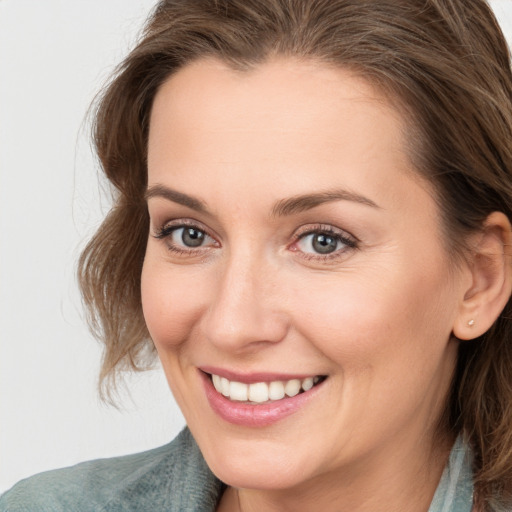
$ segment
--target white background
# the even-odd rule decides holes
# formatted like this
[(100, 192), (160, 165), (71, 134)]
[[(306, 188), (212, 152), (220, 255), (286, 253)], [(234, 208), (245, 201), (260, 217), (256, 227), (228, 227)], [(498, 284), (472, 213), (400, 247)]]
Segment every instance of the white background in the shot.
[[(160, 369), (135, 376), (128, 381), (132, 396), (123, 395), (122, 410), (102, 406), (97, 396), (96, 385), (101, 347), (89, 335), (82, 317), (80, 300), (74, 278), (75, 264), (80, 248), (97, 226), (109, 203), (104, 198), (101, 205), (96, 164), (89, 149), (88, 126), (83, 120), (91, 100), (113, 68), (129, 50), (154, 0), (0, 0), (0, 493), (20, 479), (44, 470), (73, 464), (83, 460), (140, 451), (169, 442), (183, 425), (183, 419), (172, 398)], [(512, 42), (512, 0), (493, 0), (493, 4), (508, 38)]]

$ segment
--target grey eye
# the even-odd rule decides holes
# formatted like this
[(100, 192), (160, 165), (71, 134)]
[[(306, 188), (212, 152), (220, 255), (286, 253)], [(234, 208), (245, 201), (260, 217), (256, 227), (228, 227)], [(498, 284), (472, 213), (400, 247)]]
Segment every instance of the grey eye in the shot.
[(193, 227), (181, 227), (174, 230), (172, 234), (172, 241), (177, 245), (186, 246), (184, 247), (194, 248), (202, 246), (207, 238), (210, 238), (204, 233), (205, 232)]
[(301, 250), (306, 253), (314, 253), (324, 255), (332, 253), (340, 249), (344, 245), (338, 236), (328, 233), (316, 232), (318, 233), (310, 233), (302, 237), (297, 244)]
[(338, 243), (338, 239), (331, 235), (324, 234), (318, 233), (320, 234), (313, 234), (311, 243), (314, 250), (321, 254), (327, 254), (333, 252), (337, 249)]

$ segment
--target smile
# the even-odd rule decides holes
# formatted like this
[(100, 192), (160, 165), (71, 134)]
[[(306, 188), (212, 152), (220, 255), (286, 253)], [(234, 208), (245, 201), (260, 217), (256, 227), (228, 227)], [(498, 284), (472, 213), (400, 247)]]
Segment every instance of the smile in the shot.
[(278, 380), (267, 382), (257, 382), (248, 384), (228, 379), (212, 373), (211, 378), (216, 391), (232, 401), (246, 402), (258, 404), (281, 400), (287, 397), (294, 397), (300, 393), (307, 392), (326, 377), (318, 376), (313, 376), (302, 379), (292, 379), (284, 381)]
[(321, 394), (321, 390), (325, 388), (325, 384), (328, 379), (328, 375), (290, 375), (266, 373), (238, 374), (225, 369), (219, 371), (211, 367), (200, 367), (199, 376), (202, 381), (208, 403), (215, 414), (229, 423), (245, 427), (259, 428), (269, 426), (299, 411)]

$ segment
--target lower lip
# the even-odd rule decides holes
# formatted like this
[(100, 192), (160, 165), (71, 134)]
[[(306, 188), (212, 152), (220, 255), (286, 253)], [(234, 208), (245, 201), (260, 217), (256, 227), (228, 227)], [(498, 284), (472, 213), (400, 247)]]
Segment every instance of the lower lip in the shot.
[(209, 403), (214, 412), (224, 420), (232, 424), (249, 427), (264, 427), (275, 423), (293, 414), (306, 405), (306, 403), (316, 395), (319, 388), (322, 387), (322, 383), (318, 384), (308, 391), (299, 394), (293, 397), (288, 397), (271, 403), (255, 404), (254, 405), (243, 402), (232, 401), (216, 391), (210, 378), (200, 371)]

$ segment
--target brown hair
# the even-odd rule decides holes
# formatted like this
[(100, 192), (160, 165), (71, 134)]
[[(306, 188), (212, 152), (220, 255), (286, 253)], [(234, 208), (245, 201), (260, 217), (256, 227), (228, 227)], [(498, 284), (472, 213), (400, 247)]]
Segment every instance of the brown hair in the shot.
[[(273, 55), (305, 57), (352, 69), (399, 100), (411, 128), (411, 153), (415, 168), (435, 186), (450, 252), (461, 255), (466, 234), (481, 228), (486, 217), (493, 211), (502, 211), (512, 220), (512, 79), (509, 50), (489, 6), (482, 0), (169, 0), (158, 3), (136, 47), (124, 61), (101, 97), (95, 116), (94, 139), (103, 170), (116, 190), (114, 206), (79, 260), (79, 279), (93, 331), (105, 344), (100, 382), (114, 378), (120, 368), (140, 368), (154, 351), (143, 319), (140, 295), (140, 280), (149, 224), (144, 194), (146, 186), (146, 154), (149, 116), (156, 90), (170, 75), (188, 63), (203, 57), (217, 57), (239, 70), (248, 69)], [(477, 491), (491, 510), (491, 495), (501, 504), (512, 496), (512, 304), (511, 300), (492, 328), (479, 339), (460, 343), (459, 357), (445, 417), (452, 432), (465, 432), (475, 452), (475, 482)]]

